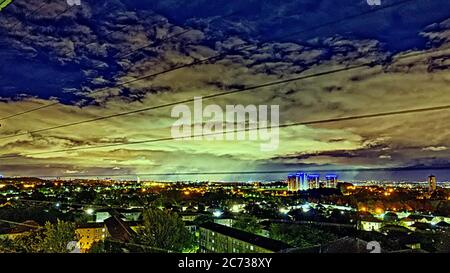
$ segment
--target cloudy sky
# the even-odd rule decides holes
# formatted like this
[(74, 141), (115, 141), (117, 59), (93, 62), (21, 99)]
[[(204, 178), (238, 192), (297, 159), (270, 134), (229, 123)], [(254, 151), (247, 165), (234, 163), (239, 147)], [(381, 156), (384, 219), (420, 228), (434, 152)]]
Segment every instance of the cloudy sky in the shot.
[[(260, 151), (260, 141), (171, 141), (130, 144), (134, 142), (171, 137), (172, 107), (166, 107), (38, 132), (41, 129), (79, 122), (223, 92), (373, 62), (377, 64), (345, 71), (204, 100), (204, 105), (280, 105), (280, 124), (439, 106), (450, 104), (450, 49), (450, 7), (446, 0), (382, 1), (381, 7), (371, 7), (363, 0), (266, 0), (207, 1), (203, 0), (82, 0), (82, 6), (69, 7), (64, 0), (17, 0), (0, 13), (0, 173), (6, 176), (116, 175), (154, 173), (352, 169), (356, 171), (339, 173), (344, 180), (369, 179), (423, 180), (432, 171), (441, 180), (450, 180), (450, 141), (449, 110), (280, 128), (280, 147), (272, 151)], [(251, 180), (279, 178), (285, 174), (270, 175), (147, 176), (156, 179), (186, 179)], [(219, 54), (222, 58), (150, 77), (144, 77)], [(405, 168), (410, 170), (366, 172), (364, 168)], [(54, 151), (107, 145), (119, 146), (61, 152)], [(398, 2), (405, 4), (374, 11)], [(48, 105), (40, 110), (25, 112)]]

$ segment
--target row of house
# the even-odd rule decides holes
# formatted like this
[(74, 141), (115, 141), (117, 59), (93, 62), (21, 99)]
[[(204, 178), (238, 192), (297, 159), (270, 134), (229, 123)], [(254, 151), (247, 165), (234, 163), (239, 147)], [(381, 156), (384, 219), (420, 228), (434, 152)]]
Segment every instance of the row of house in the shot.
[[(437, 216), (414, 214), (409, 215), (401, 218), (399, 217), (393, 222), (412, 231), (421, 230), (434, 230), (438, 229), (445, 230), (450, 227), (450, 217), (444, 216)], [(358, 229), (368, 231), (375, 231), (379, 232), (387, 225), (391, 225), (393, 221), (388, 220), (386, 216), (387, 215), (397, 216), (398, 214), (390, 212), (381, 217), (376, 217), (368, 213), (364, 215), (359, 219), (358, 224)]]
[[(80, 250), (81, 253), (85, 253), (89, 251), (95, 243), (108, 239), (112, 241), (123, 242), (129, 242), (132, 237), (135, 236), (139, 229), (142, 228), (142, 221), (129, 221), (121, 214), (116, 212), (110, 211), (109, 216), (101, 222), (90, 222), (77, 225), (75, 230), (78, 240), (77, 246)], [(0, 234), (0, 238), (13, 240), (20, 236), (26, 235), (40, 226), (36, 221), (26, 221), (2, 234)]]
[[(212, 222), (205, 223), (198, 226), (194, 222), (203, 213), (184, 212), (179, 214), (185, 225), (188, 230), (195, 234), (198, 239), (199, 247), (200, 252), (209, 253), (267, 253), (278, 252), (291, 247), (285, 243), (236, 229), (232, 228), (233, 220), (217, 218)], [(131, 210), (121, 211), (110, 209), (101, 209), (93, 213), (94, 221), (77, 225), (75, 232), (78, 239), (78, 247), (81, 253), (87, 253), (96, 243), (107, 240), (124, 243), (130, 242), (131, 238), (133, 238), (143, 226), (143, 222), (141, 219), (142, 210), (137, 209)], [(26, 221), (0, 236), (5, 238), (14, 239), (19, 236), (28, 234), (32, 230), (40, 227), (39, 224), (33, 221)]]

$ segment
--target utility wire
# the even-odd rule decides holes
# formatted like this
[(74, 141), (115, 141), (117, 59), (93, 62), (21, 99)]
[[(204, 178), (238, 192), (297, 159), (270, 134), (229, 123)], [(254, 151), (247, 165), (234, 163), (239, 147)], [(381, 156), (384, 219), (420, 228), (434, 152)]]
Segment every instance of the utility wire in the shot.
[[(450, 105), (442, 105), (433, 107), (409, 109), (397, 111), (385, 112), (370, 114), (350, 116), (345, 117), (324, 119), (292, 123), (282, 124), (275, 127), (280, 128), (284, 128), (308, 125), (315, 125), (320, 124), (354, 120), (383, 117), (400, 115), (418, 113), (447, 110), (450, 109)], [(30, 153), (19, 155), (8, 155), (0, 156), (0, 159), (20, 158), (28, 156), (43, 155), (58, 153), (105, 148), (117, 147), (141, 144), (147, 144), (152, 143), (186, 139), (186, 137), (168, 137), (166, 138), (153, 139), (121, 143), (117, 143), (84, 147), (78, 147), (51, 151)], [(253, 128), (237, 129), (229, 131), (203, 134), (188, 136), (194, 138), (199, 137), (221, 135), (265, 129), (272, 129), (271, 125), (259, 128)]]
[[(196, 100), (194, 98), (175, 102), (173, 102), (156, 106), (147, 107), (135, 110), (118, 113), (75, 122), (55, 126), (17, 134), (0, 137), (0, 140), (7, 139), (13, 137), (21, 136), (30, 134), (41, 133), (47, 131), (64, 128), (89, 123), (95, 122), (112, 118), (135, 114), (149, 111), (164, 108), (181, 104), (186, 103), (194, 102)], [(235, 90), (212, 94), (212, 95), (203, 96), (202, 99), (205, 100), (232, 94), (239, 93), (282, 84), (291, 82), (296, 81), (318, 77), (344, 71), (352, 70), (364, 67), (373, 63), (371, 61), (370, 63), (366, 63), (349, 67), (340, 68), (318, 73), (307, 75), (303, 75), (291, 79), (287, 79), (273, 82), (269, 82), (264, 84), (241, 88)]]
[[(115, 87), (119, 87), (146, 79), (154, 77), (188, 67), (190, 67), (222, 58), (229, 54), (225, 52), (206, 58), (198, 60), (194, 60), (193, 62), (183, 65), (173, 67), (166, 70), (148, 75), (143, 76), (126, 82), (116, 84), (114, 87), (110, 87), (102, 88), (90, 93), (89, 95), (109, 90)], [(359, 14), (352, 15), (344, 18), (315, 26), (310, 29), (306, 29), (278, 37), (278, 39), (285, 38), (307, 32), (312, 30), (316, 30), (327, 26), (331, 26), (344, 21), (377, 12), (406, 4), (416, 0), (405, 0), (394, 3), (390, 5), (386, 5), (379, 8), (369, 10), (369, 11)], [(28, 110), (24, 112), (20, 112), (6, 117), (0, 118), (0, 122), (2, 120), (8, 119), (39, 110), (57, 105), (60, 103), (56, 102), (46, 105), (48, 106), (44, 107), (43, 106)], [(239, 51), (253, 47), (255, 45), (249, 45), (236, 49), (229, 50), (233, 52), (237, 50)], [(266, 41), (267, 42), (275, 38), (271, 38)]]
[[(116, 29), (103, 34), (105, 36), (107, 36), (111, 34), (119, 32), (129, 27), (129, 25), (125, 25)], [(55, 17), (53, 18), (55, 19), (59, 18), (59, 17), (75, 6), (73, 6), (66, 9), (59, 14)], [(114, 7), (105, 12), (101, 13), (98, 15), (96, 16), (100, 16), (108, 14), (114, 9), (118, 7), (116, 6), (114, 6)], [(91, 42), (83, 45), (86, 47), (90, 45), (96, 44), (98, 42)], [(61, 53), (61, 55), (63, 55), (71, 53), (72, 52), (71, 50), (66, 52)], [(38, 110), (43, 109), (41, 108), (39, 109), (35, 109)]]
[[(122, 58), (130, 55), (140, 50), (153, 46), (157, 43), (163, 43), (168, 41), (172, 39), (183, 35), (189, 32), (193, 31), (193, 29), (187, 29), (189, 30), (182, 31), (169, 36), (150, 44), (144, 46), (127, 53), (123, 56), (119, 55), (113, 57)], [(26, 114), (44, 109), (59, 105), (59, 102), (55, 102), (49, 104), (34, 108), (21, 112), (4, 117), (0, 119), (0, 121), (9, 119)], [(94, 91), (89, 94), (90, 95), (106, 91), (111, 89), (111, 87), (106, 87)], [(127, 25), (105, 34), (105, 36), (121, 31), (128, 27), (128, 25)], [(117, 85), (116, 87), (125, 85), (136, 81), (134, 79), (132, 82), (128, 82)], [(232, 16), (240, 12), (234, 12), (225, 16), (226, 17)], [(92, 42), (85, 45), (86, 46), (97, 43), (96, 42)], [(71, 52), (66, 52), (69, 53)]]
[[(43, 1), (45, 2), (40, 5), (30, 13), (29, 12), (28, 17), (31, 17), (32, 16), (39, 11), (45, 6), (48, 4), (48, 1)], [(15, 29), (22, 21), (19, 20), (18, 22), (11, 27), (11, 31), (14, 31)]]
[(157, 45), (156, 44), (165, 42), (177, 37), (181, 36), (194, 30), (192, 29), (189, 29), (170, 35), (163, 39), (157, 40), (151, 43), (144, 46), (139, 47), (131, 51), (121, 55), (119, 53), (113, 56), (115, 58), (124, 58), (129, 56), (143, 49), (153, 46)]
[[(201, 98), (204, 100), (240, 93), (251, 91), (267, 87), (275, 86), (287, 83), (329, 75), (342, 72), (354, 70), (365, 67), (371, 67), (378, 64), (374, 61), (361, 64), (339, 68), (312, 74), (302, 75), (293, 78), (270, 82), (258, 85), (251, 86), (204, 96)], [(147, 107), (135, 110), (127, 111), (120, 113), (97, 117), (80, 121), (58, 125), (31, 131), (18, 133), (0, 137), (0, 140), (2, 140), (25, 135), (40, 133), (48, 131), (70, 127), (119, 117), (141, 113), (163, 108), (174, 106), (181, 104), (190, 103), (195, 101), (195, 98), (159, 105)], [(411, 54), (398, 57), (396, 61), (400, 60), (438, 52), (441, 50), (436, 51), (426, 51), (415, 54)], [(52, 106), (50, 103), (49, 105), (43, 106), (40, 109)]]
[[(55, 20), (59, 18), (59, 17), (63, 15), (74, 7), (75, 6), (70, 6), (60, 12), (54, 17), (53, 16), (53, 20)], [(44, 7), (47, 3), (42, 4), (39, 8), (32, 12), (29, 16), (32, 16), (33, 15), (38, 11)], [(20, 20), (16, 25), (21, 22)]]
[[(0, 121), (9, 119), (22, 115), (37, 111), (51, 107), (59, 104), (59, 102), (49, 104), (45, 105), (28, 110), (18, 113), (14, 114), (1, 118), (0, 117)], [(118, 32), (128, 27), (126, 24), (125, 26), (110, 32), (106, 33), (105, 36), (109, 35), (113, 33)], [(73, 6), (66, 9), (59, 14), (55, 17), (53, 18), (55, 19), (60, 18), (58, 17), (62, 15), (74, 7)], [(97, 43), (95, 42), (90, 43), (84, 45), (87, 46)], [(43, 6), (35, 10), (35, 12), (44, 6), (45, 5), (41, 5)], [(109, 12), (103, 13), (105, 14), (109, 13), (112, 9), (107, 11)], [(67, 53), (62, 53), (64, 54), (71, 53), (69, 52), (65, 52)]]
[[(152, 47), (159, 42), (164, 42), (164, 40), (158, 41), (159, 40), (152, 42), (145, 45), (132, 50), (133, 51), (123, 53), (119, 53), (115, 55), (114, 54), (114, 58), (119, 59), (121, 59), (129, 56), (134, 54), (135, 53), (147, 48)], [(216, 18), (211, 21), (214, 21), (218, 19), (222, 19), (226, 18), (231, 17), (241, 12), (239, 11), (235, 12), (232, 12), (223, 16), (220, 16), (220, 18)], [(186, 30), (181, 32), (177, 34), (171, 35), (172, 37), (169, 39), (177, 37), (190, 32), (194, 31), (196, 29), (188, 29)]]

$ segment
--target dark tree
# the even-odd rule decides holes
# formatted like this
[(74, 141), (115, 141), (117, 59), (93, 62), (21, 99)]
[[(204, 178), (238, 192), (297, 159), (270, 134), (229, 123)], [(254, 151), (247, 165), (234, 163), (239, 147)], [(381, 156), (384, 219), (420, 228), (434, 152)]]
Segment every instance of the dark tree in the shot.
[(241, 216), (240, 218), (236, 219), (236, 220), (233, 224), (233, 228), (235, 228), (251, 233), (257, 234), (261, 233), (262, 228), (258, 221), (258, 218), (257, 218), (253, 216)]
[(145, 245), (149, 247), (150, 251), (152, 246), (155, 251), (165, 251), (182, 252), (183, 250), (191, 247), (193, 243), (193, 239), (191, 233), (186, 228), (181, 218), (175, 213), (155, 208), (143, 210), (143, 215), (144, 225), (142, 229), (138, 231), (138, 236), (136, 243)]

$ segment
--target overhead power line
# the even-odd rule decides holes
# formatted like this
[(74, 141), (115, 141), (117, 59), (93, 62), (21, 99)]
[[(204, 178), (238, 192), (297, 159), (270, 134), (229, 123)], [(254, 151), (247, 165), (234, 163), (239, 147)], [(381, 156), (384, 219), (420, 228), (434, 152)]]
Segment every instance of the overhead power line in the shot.
[[(53, 20), (59, 19), (58, 18), (66, 13), (74, 7), (76, 6), (70, 6), (60, 12), (56, 14), (57, 15), (53, 17)], [(39, 11), (45, 6), (47, 5), (49, 1), (43, 1), (45, 2), (36, 9), (27, 16), (30, 17), (35, 14)], [(10, 29), (14, 30), (17, 25), (21, 23), (21, 21), (18, 22)]]
[[(148, 48), (157, 44), (163, 43), (168, 41), (172, 39), (183, 35), (194, 30), (192, 29), (187, 29), (187, 30), (179, 32), (148, 44), (139, 48), (133, 50), (122, 55), (118, 53), (115, 57), (118, 58), (122, 58), (128, 56), (137, 52), (143, 49)], [(59, 102), (55, 102), (48, 104), (44, 105), (21, 112), (0, 118), (0, 121), (9, 119), (26, 114), (59, 105)], [(126, 25), (113, 31), (111, 31), (103, 35), (107, 36), (111, 34), (119, 32), (130, 26)], [(94, 91), (89, 94), (90, 95), (106, 91), (111, 89), (111, 87), (106, 87)], [(232, 16), (240, 12), (234, 12), (220, 18)], [(116, 85), (116, 87), (125, 85), (131, 83), (130, 81), (126, 83), (122, 83), (122, 85)], [(92, 43), (85, 44), (85, 46), (91, 45), (97, 42), (90, 42)], [(134, 79), (132, 82), (135, 82)], [(63, 53), (63, 55), (65, 54), (67, 53)], [(69, 53), (71, 52), (66, 52)]]
[[(133, 55), (135, 53), (147, 48), (152, 47), (159, 43), (160, 42), (164, 42), (163, 40), (159, 41), (158, 40), (139, 47), (128, 52), (120, 53), (114, 55), (114, 58), (120, 59), (123, 58)], [(212, 20), (213, 21), (220, 19), (223, 19), (228, 18), (240, 13), (240, 11), (235, 11), (237, 12), (232, 12), (228, 14), (219, 17)], [(188, 29), (172, 35), (171, 39), (185, 34), (193, 31), (196, 29)]]
[[(275, 86), (287, 83), (310, 79), (347, 71), (354, 70), (365, 67), (370, 67), (376, 65), (377, 63), (373, 61), (361, 64), (319, 72), (312, 74), (301, 75), (293, 78), (270, 82), (266, 83), (242, 88), (238, 88), (234, 90), (222, 92), (204, 96), (201, 98), (204, 100), (240, 93), (247, 92), (267, 87)], [(160, 105), (147, 107), (129, 111), (103, 116), (93, 118), (49, 127), (26, 132), (21, 132), (14, 134), (0, 137), (0, 140), (2, 140), (25, 135), (41, 133), (45, 132), (89, 123), (96, 122), (119, 117), (136, 114), (178, 105), (188, 103), (194, 102), (196, 98), (186, 99), (187, 100), (178, 101)], [(436, 51), (432, 52), (426, 51), (420, 53), (404, 55), (397, 58), (397, 60), (406, 59), (428, 54), (436, 53)], [(40, 108), (45, 108), (52, 105), (47, 105)]]
[[(45, 1), (35, 9), (30, 12), (27, 16), (30, 17), (32, 16), (39, 11), (45, 6), (48, 4), (48, 1)], [(11, 28), (11, 30), (15, 30), (15, 28), (21, 23), (20, 19), (18, 22), (14, 24)]]
[[(254, 45), (248, 45), (244, 46), (241, 46), (236, 49), (231, 49), (230, 52), (220, 53), (207, 58), (196, 60), (190, 63), (173, 67), (168, 69), (164, 71), (154, 73), (137, 78), (126, 82), (118, 83), (112, 87), (108, 87), (102, 88), (90, 93), (90, 95), (102, 92), (133, 83), (158, 76), (164, 74), (205, 63), (216, 60), (222, 58), (226, 56), (231, 52), (241, 51), (250, 48), (254, 47)], [(349, 16), (336, 20), (318, 25), (311, 28), (305, 29), (277, 37), (265, 40), (261, 43), (268, 42), (273, 39), (281, 39), (319, 29), (324, 27), (331, 26), (344, 21), (349, 20), (388, 9), (406, 4), (416, 0), (404, 0), (389, 5), (385, 5), (362, 13)], [(60, 104), (56, 101), (55, 103), (51, 103), (45, 106), (42, 106), (1, 118), (0, 117), (0, 121), (12, 118), (47, 108)]]
[[(27, 132), (19, 133), (12, 135), (0, 137), (0, 141), (1, 140), (24, 135), (40, 133), (52, 130), (70, 127), (73, 126), (90, 123), (118, 117), (140, 113), (158, 109), (164, 108), (181, 104), (186, 103), (194, 102), (196, 100), (194, 98), (185, 100), (155, 106), (147, 107), (135, 110), (103, 116), (85, 120), (50, 127), (31, 131)], [(255, 90), (260, 88), (269, 87), (286, 83), (307, 79), (318, 77), (344, 71), (352, 70), (364, 67), (373, 63), (364, 63), (364, 64), (341, 68), (313, 74), (307, 75), (303, 75), (290, 79), (281, 80), (267, 83), (234, 90), (217, 93), (210, 95), (203, 96), (202, 99), (205, 100), (232, 94)]]
[[(338, 122), (374, 118), (419, 113), (447, 110), (450, 109), (450, 105), (442, 105), (433, 107), (409, 109), (396, 111), (351, 116), (336, 118), (332, 118), (283, 124), (276, 127), (280, 128), (284, 128), (308, 125), (312, 125)], [(0, 156), (0, 159), (21, 158), (21, 157), (41, 155), (87, 150), (125, 146), (161, 142), (186, 139), (186, 137), (169, 137), (163, 138), (127, 142), (125, 143), (117, 143), (84, 147), (77, 147), (65, 149), (50, 151), (30, 153), (19, 155), (8, 155)], [(190, 136), (192, 138), (227, 134), (252, 131), (264, 129), (270, 129), (273, 127), (267, 126), (264, 127), (256, 128), (249, 127), (244, 129), (237, 129), (229, 131), (211, 133), (194, 135)]]

